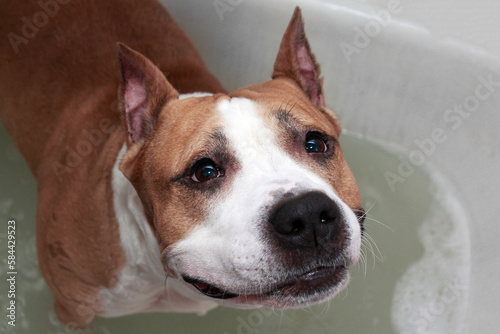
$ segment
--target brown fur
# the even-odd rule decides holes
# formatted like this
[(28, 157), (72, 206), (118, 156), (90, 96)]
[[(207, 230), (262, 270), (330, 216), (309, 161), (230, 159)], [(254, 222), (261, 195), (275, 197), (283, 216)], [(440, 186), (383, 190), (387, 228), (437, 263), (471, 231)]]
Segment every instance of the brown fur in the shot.
[[(0, 92), (0, 111), (2, 120), (21, 151), (38, 182), (37, 241), (40, 269), (55, 297), (57, 314), (64, 323), (80, 327), (89, 323), (100, 308), (99, 287), (112, 288), (116, 283), (117, 275), (125, 260), (121, 246), (112, 202), (111, 171), (114, 160), (127, 134), (120, 121), (116, 100), (119, 83), (119, 65), (116, 49), (116, 42), (123, 42), (144, 54), (156, 64), (180, 93), (199, 91), (224, 92), (223, 88), (207, 70), (193, 45), (160, 4), (153, 0), (136, 1), (122, 0), (74, 0), (59, 5), (59, 9), (27, 44), (19, 44), (17, 55), (6, 37), (10, 32), (22, 36), (23, 16), (30, 18), (41, 9), (35, 1), (2, 0), (0, 15)], [(100, 132), (100, 140), (90, 146), (84, 144), (89, 141), (84, 131)], [(81, 153), (76, 162), (71, 160), (71, 151), (80, 148)]]
[[(202, 222), (210, 207), (207, 201), (211, 199), (206, 193), (198, 192), (174, 179), (188, 169), (198, 156), (202, 154), (209, 154), (213, 151), (210, 136), (221, 127), (220, 115), (210, 112), (220, 99), (227, 99), (227, 95), (218, 94), (201, 98), (170, 101), (164, 109), (168, 108), (168, 112), (160, 113), (157, 129), (149, 140), (132, 148), (124, 157), (121, 168), (137, 190), (145, 208), (147, 217), (155, 217), (155, 223), (153, 227), (157, 234), (161, 251), (184, 237), (191, 228)], [(189, 174), (184, 177), (189, 180)]]

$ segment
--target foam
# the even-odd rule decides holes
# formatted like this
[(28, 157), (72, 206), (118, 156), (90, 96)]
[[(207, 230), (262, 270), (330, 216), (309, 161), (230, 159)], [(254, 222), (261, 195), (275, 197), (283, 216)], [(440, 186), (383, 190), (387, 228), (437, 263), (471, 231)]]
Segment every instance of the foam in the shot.
[(459, 334), (464, 332), (470, 272), (470, 246), (466, 217), (460, 205), (453, 195), (451, 188), (435, 171), (428, 170), (432, 180), (429, 192), (433, 198), (433, 203), (426, 218), (418, 230), (418, 237), (424, 248), (424, 254), (422, 258), (408, 268), (396, 284), (393, 297), (391, 317), (395, 331), (400, 334), (432, 333), (452, 333)]

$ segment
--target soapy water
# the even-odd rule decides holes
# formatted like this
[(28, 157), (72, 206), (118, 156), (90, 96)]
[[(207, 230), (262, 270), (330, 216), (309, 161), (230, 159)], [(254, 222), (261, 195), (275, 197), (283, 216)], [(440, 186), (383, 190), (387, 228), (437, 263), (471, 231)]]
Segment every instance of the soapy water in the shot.
[(392, 321), (399, 334), (429, 334), (450, 333), (459, 334), (464, 332), (464, 326), (463, 321), (466, 315), (466, 304), (468, 293), (470, 266), (470, 255), (466, 223), (460, 206), (453, 198), (451, 194), (441, 190), (447, 188), (435, 186), (444, 182), (434, 175), (430, 191), (436, 194), (435, 198), (436, 202), (431, 206), (428, 217), (419, 228), (418, 235), (425, 249), (424, 256), (410, 267), (396, 284), (392, 307)]
[[(219, 334), (248, 333), (298, 334), (349, 333), (411, 334), (416, 333), (461, 333), (465, 316), (469, 270), (469, 250), (467, 226), (459, 204), (454, 200), (449, 186), (427, 165), (420, 167), (393, 191), (388, 186), (384, 176), (385, 171), (394, 170), (399, 162), (397, 156), (405, 153), (396, 148), (348, 133), (341, 140), (346, 157), (355, 175), (362, 194), (363, 205), (369, 212), (365, 223), (367, 236), (363, 248), (363, 261), (351, 270), (352, 280), (348, 287), (330, 302), (306, 308), (283, 311), (270, 309), (238, 310), (220, 307), (201, 317), (189, 314), (141, 314), (111, 319), (96, 318), (90, 327), (77, 331), (67, 328), (58, 321), (53, 308), (53, 297), (39, 273), (36, 256), (35, 229), (36, 185), (25, 164), (4, 129), (0, 126), (1, 183), (0, 188), (0, 245), (0, 280), (5, 283), (7, 270), (6, 221), (15, 218), (17, 225), (16, 245), (17, 265), (16, 298), (16, 328), (6, 324), (6, 310), (0, 319), (0, 333), (41, 333), (45, 334), (90, 333), (102, 334), (155, 333), (215, 333)], [(1, 284), (0, 307), (4, 311), (8, 305), (7, 292)]]
[[(392, 267), (407, 267), (401, 273), (393, 286), (390, 315), (393, 332), (400, 334), (413, 334), (422, 333), (431, 334), (464, 333), (465, 327), (470, 270), (470, 252), (469, 235), (466, 217), (459, 202), (455, 198), (452, 185), (440, 175), (436, 168), (427, 163), (417, 168), (414, 174), (408, 177), (401, 183), (397, 184), (394, 191), (387, 192), (388, 183), (384, 177), (385, 187), (379, 183), (374, 187), (374, 181), (366, 179), (376, 175), (370, 175), (369, 167), (363, 171), (357, 170), (362, 161), (357, 157), (349, 158), (350, 152), (355, 149), (352, 145), (363, 141), (373, 148), (365, 152), (372, 156), (364, 158), (376, 164), (371, 168), (383, 173), (387, 171), (394, 172), (401, 161), (400, 157), (408, 157), (409, 152), (395, 145), (353, 135), (344, 147), (348, 161), (353, 167), (364, 201), (378, 201), (377, 209), (381, 207), (393, 213), (389, 214), (371, 213), (378, 217), (392, 227), (395, 233), (392, 237), (401, 241), (387, 240), (387, 235), (374, 238), (379, 246), (386, 242), (393, 244), (390, 250), (384, 246), (381, 252), (385, 259), (379, 266), (385, 266), (389, 260), (399, 261), (403, 258), (407, 260), (407, 266), (400, 264)], [(406, 199), (402, 213), (395, 206), (401, 196)], [(415, 251), (418, 255), (415, 260), (411, 261), (410, 251)], [(392, 252), (408, 253), (393, 259)], [(409, 236), (405, 234), (407, 228), (415, 229)], [(420, 247), (409, 245), (417, 239)], [(409, 227), (414, 223), (418, 225)]]

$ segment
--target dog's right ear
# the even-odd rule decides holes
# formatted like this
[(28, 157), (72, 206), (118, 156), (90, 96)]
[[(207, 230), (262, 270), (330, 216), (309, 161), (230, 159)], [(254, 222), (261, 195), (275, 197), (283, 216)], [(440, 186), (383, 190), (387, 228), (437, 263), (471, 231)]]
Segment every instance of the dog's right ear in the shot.
[(120, 108), (127, 127), (129, 144), (134, 144), (142, 141), (148, 138), (151, 134), (161, 111), (168, 101), (179, 98), (179, 93), (170, 85), (161, 71), (148, 59), (144, 56), (121, 43), (117, 44), (119, 58), (121, 65), (122, 79), (119, 90)]

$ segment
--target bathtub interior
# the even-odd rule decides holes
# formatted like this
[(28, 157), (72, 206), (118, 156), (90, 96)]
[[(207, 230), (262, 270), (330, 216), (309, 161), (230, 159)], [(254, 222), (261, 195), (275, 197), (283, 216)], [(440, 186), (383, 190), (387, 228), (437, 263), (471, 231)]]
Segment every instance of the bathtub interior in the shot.
[[(496, 129), (500, 116), (495, 112), (500, 104), (499, 87), (486, 82), (500, 82), (500, 68), (495, 58), (487, 51), (455, 39), (440, 36), (393, 15), (389, 24), (373, 34), (365, 46), (356, 39), (356, 26), (363, 32), (368, 22), (377, 21), (374, 12), (381, 10), (359, 1), (248, 1), (240, 0), (202, 1), (168, 0), (165, 5), (192, 39), (209, 67), (229, 90), (268, 79), (281, 37), (296, 4), (302, 7), (308, 38), (322, 68), (327, 104), (337, 112), (345, 129), (341, 143), (360, 187), (364, 206), (369, 212), (364, 250), (365, 260), (352, 270), (352, 281), (347, 290), (328, 303), (301, 310), (240, 310), (218, 308), (203, 316), (180, 314), (145, 314), (112, 319), (99, 319), (85, 332), (92, 333), (136, 333), (146, 330), (152, 333), (464, 333), (494, 332), (493, 313), (499, 302), (499, 293), (487, 288), (495, 285), (495, 278), (499, 271), (493, 261), (500, 251), (492, 222), (496, 219), (495, 207), (499, 199), (495, 187), (500, 180), (496, 167), (500, 166), (500, 157), (495, 148), (500, 139)], [(0, 149), (2, 153), (0, 199), (0, 219), (15, 219), (18, 225), (18, 246), (17, 325), (15, 329), (0, 321), (0, 333), (32, 333), (34, 329), (46, 333), (71, 332), (58, 323), (53, 312), (51, 295), (37, 269), (35, 235), (36, 184), (4, 128), (0, 126)], [(346, 57), (346, 44), (358, 50)], [(7, 272), (6, 259), (1, 258), (2, 274)], [(459, 113), (451, 111), (457, 105), (467, 112)], [(0, 301), (3, 310), (7, 301), (2, 294)], [(6, 231), (0, 231), (3, 244)]]

